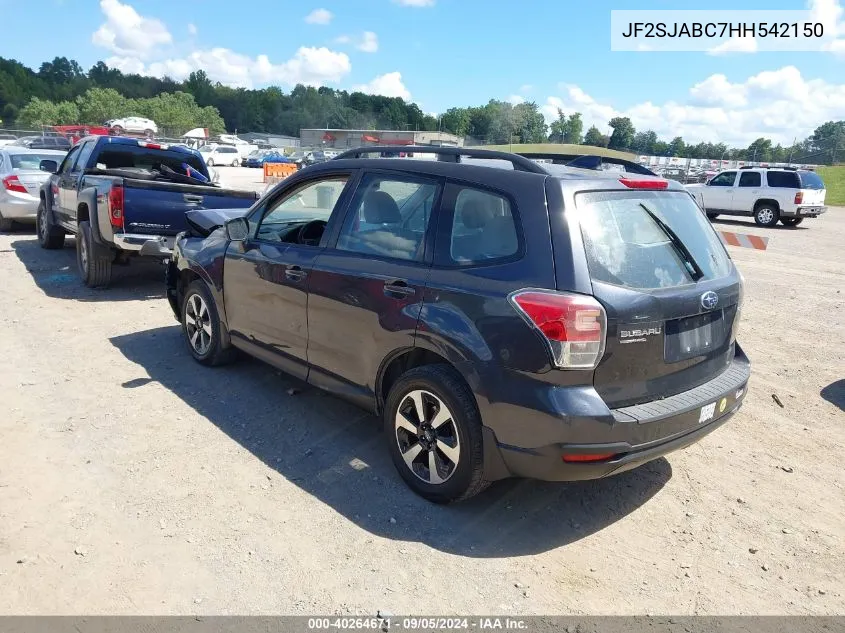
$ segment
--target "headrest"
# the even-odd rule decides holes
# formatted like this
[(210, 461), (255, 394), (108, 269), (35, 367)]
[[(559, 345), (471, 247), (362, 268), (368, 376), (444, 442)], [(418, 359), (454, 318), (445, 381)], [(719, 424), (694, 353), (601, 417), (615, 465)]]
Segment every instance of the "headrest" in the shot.
[(492, 211), (484, 204), (477, 200), (468, 200), (463, 205), (461, 211), (461, 221), (466, 228), (473, 229), (483, 228), (492, 217)]
[(389, 193), (382, 191), (371, 191), (366, 195), (363, 206), (364, 214), (363, 220), (369, 224), (392, 224), (401, 222), (401, 215), (397, 204)]

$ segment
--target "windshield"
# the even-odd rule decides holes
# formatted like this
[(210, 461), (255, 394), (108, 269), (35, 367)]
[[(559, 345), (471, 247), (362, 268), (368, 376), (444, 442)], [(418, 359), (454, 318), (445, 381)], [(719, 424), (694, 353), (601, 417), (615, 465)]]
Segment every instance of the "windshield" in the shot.
[(647, 289), (673, 287), (726, 276), (730, 271), (730, 262), (727, 253), (709, 222), (686, 192), (653, 192), (641, 191), (636, 193), (622, 192), (600, 192), (578, 194), (576, 201), (591, 276), (594, 280), (635, 289)]
[(41, 161), (44, 160), (53, 160), (57, 163), (61, 162), (63, 155), (54, 153), (47, 153), (41, 154), (29, 153), (27, 154), (10, 154), (11, 165), (13, 169), (30, 170), (39, 170)]

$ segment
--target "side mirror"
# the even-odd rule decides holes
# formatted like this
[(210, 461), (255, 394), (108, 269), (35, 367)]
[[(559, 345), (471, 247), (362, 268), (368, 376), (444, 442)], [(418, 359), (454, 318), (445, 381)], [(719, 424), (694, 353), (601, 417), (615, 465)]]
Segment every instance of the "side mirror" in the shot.
[(226, 222), (225, 227), (226, 233), (229, 240), (235, 242), (241, 242), (246, 240), (249, 235), (249, 224), (246, 218), (241, 217), (232, 219)]
[(57, 161), (53, 160), (46, 159), (40, 161), (39, 168), (42, 171), (50, 173), (56, 173), (58, 170), (58, 165)]

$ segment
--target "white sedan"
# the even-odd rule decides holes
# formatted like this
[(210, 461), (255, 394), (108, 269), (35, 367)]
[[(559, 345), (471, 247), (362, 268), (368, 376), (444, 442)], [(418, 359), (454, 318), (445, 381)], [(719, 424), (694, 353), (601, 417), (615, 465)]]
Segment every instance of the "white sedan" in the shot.
[(40, 170), (41, 160), (55, 161), (56, 165), (61, 163), (68, 152), (53, 150), (32, 150), (24, 147), (8, 146), (0, 149), (0, 231), (10, 231), (15, 222), (34, 223), (39, 203), (39, 191), (41, 186), (49, 178), (50, 172)]
[(125, 132), (140, 133), (150, 137), (158, 133), (158, 128), (155, 122), (149, 119), (138, 117), (126, 117), (113, 120), (107, 122), (108, 127), (117, 134), (121, 134)]

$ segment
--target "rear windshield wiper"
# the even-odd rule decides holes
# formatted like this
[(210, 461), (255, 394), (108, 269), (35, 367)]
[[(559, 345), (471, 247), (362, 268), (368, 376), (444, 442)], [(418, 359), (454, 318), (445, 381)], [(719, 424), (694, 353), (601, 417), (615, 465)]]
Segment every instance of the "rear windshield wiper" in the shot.
[(685, 265), (693, 281), (696, 281), (705, 276), (703, 271), (683, 242), (672, 229), (644, 204), (640, 203), (640, 206), (665, 234)]

